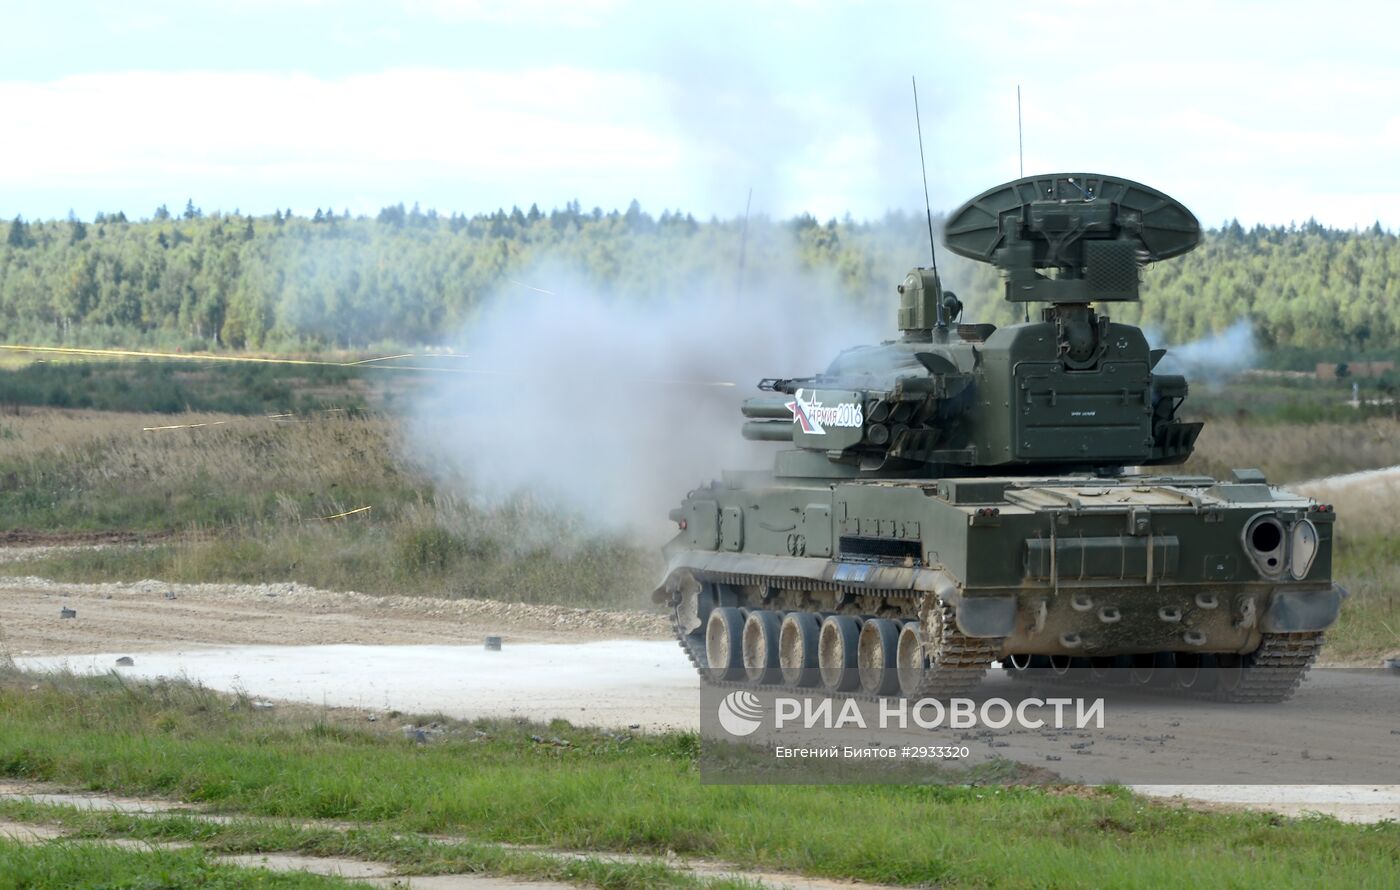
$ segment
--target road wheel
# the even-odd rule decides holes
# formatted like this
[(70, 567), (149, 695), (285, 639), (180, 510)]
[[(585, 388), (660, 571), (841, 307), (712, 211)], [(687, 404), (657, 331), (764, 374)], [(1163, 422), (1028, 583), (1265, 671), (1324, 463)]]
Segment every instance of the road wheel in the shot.
[(711, 679), (718, 681), (737, 681), (743, 679), (745, 675), (742, 653), (743, 630), (746, 618), (740, 609), (732, 607), (717, 607), (712, 610), (706, 623), (705, 650)]
[(898, 645), (901, 627), (893, 621), (885, 619), (869, 619), (862, 624), (858, 644), (858, 670), (860, 685), (868, 694), (891, 695), (899, 690), (899, 681), (896, 671)]
[(818, 654), (821, 623), (814, 614), (806, 612), (793, 612), (784, 617), (780, 630), (779, 649), (780, 665), (783, 681), (789, 685), (801, 687), (817, 687), (820, 682)]
[(858, 662), (858, 651), (861, 622), (857, 618), (844, 615), (834, 615), (826, 619), (822, 626), (819, 641), (819, 666), (823, 686), (831, 692), (851, 692), (859, 687)]
[(750, 613), (744, 626), (742, 639), (743, 663), (747, 679), (754, 684), (777, 684), (782, 676), (779, 661), (779, 641), (782, 619), (776, 612), (765, 610), (755, 610)]

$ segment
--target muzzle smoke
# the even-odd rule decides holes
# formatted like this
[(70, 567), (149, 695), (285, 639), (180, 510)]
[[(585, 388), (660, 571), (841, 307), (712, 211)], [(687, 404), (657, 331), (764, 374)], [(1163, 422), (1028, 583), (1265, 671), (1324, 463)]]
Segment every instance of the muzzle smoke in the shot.
[(1258, 352), (1250, 319), (1244, 318), (1236, 321), (1223, 331), (1175, 347), (1161, 342), (1160, 332), (1148, 329), (1145, 333), (1154, 347), (1165, 346), (1169, 351), (1157, 368), (1158, 372), (1184, 374), (1192, 383), (1217, 384), (1242, 371), (1254, 366)]
[(726, 269), (680, 292), (659, 293), (647, 302), (621, 300), (587, 284), (584, 277), (541, 268), (515, 277), (552, 293), (511, 286), (498, 293), (478, 322), (462, 333), (456, 346), (471, 356), (462, 365), (484, 373), (443, 377), (425, 392), (413, 411), (409, 439), (413, 456), (451, 490), (474, 501), (497, 501), (519, 494), (546, 499), (605, 529), (664, 530), (667, 513), (689, 489), (718, 476), (722, 469), (766, 469), (778, 445), (743, 441), (739, 406), (763, 376), (803, 376), (823, 369), (841, 348), (880, 339), (877, 323), (893, 315), (861, 310), (832, 284), (790, 262), (774, 264), (765, 258), (762, 271), (750, 270), (741, 294), (736, 292), (733, 269)]

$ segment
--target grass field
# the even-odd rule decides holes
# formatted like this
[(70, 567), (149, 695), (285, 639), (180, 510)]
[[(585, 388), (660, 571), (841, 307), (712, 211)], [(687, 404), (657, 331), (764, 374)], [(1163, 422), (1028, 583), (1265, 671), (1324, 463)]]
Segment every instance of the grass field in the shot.
[(1233, 418), (1208, 420), (1191, 459), (1182, 467), (1183, 471), (1227, 478), (1231, 469), (1253, 467), (1265, 470), (1270, 483), (1286, 483), (1400, 464), (1400, 421), (1385, 416), (1347, 422), (1285, 423), (1264, 423)]
[(70, 890), (74, 888), (128, 888), (132, 890), (245, 890), (250, 887), (271, 890), (336, 890), (367, 885), (294, 872), (276, 873), (260, 869), (241, 868), (212, 862), (198, 849), (133, 850), (93, 843), (52, 842), (35, 845), (13, 842), (0, 838), (0, 890)]
[[(752, 890), (757, 884), (744, 878), (700, 876), (659, 861), (625, 861), (570, 852), (525, 851), (489, 843), (432, 839), (376, 827), (308, 826), (305, 820), (227, 817), (214, 821), (187, 815), (137, 815), (23, 801), (0, 802), (0, 819), (59, 828), (68, 839), (97, 842), (121, 840), (152, 844), (194, 844), (207, 853), (220, 856), (279, 854), (365, 861), (392, 867), (398, 875), (486, 874), (522, 880), (550, 880), (614, 890)], [(85, 844), (68, 843), (72, 856), (81, 857)], [(149, 869), (167, 867), (158, 861), (143, 863)], [(188, 887), (190, 883), (172, 883), (172, 889)], [(253, 880), (237, 886), (258, 886)], [(327, 886), (347, 886), (337, 880)]]
[[(670, 852), (817, 875), (943, 887), (1391, 886), (1400, 864), (1400, 824), (1354, 826), (1323, 819), (1292, 820), (1265, 814), (1204, 813), (1140, 799), (1122, 790), (1046, 787), (762, 786), (701, 785), (695, 736), (686, 734), (619, 736), (554, 723), (547, 727), (489, 721), (451, 725), (461, 730), (430, 746), (410, 744), (390, 726), (357, 722), (318, 710), (289, 715), (250, 710), (245, 703), (180, 684), (133, 685), (116, 679), (38, 678), (10, 673), (0, 683), (0, 708), (8, 717), (0, 742), (0, 774), (111, 791), (182, 798), (251, 817), (352, 820), (383, 833), (460, 835), (478, 842), (511, 842), (590, 851)], [(314, 841), (296, 833), (247, 839), (242, 844), (306, 848)], [(88, 830), (115, 833), (117, 816), (92, 816)], [(531, 735), (562, 739), (567, 745), (536, 742)], [(166, 833), (197, 830), (170, 825)]]
[[(1378, 418), (1395, 418), (1400, 415), (1400, 406), (1394, 404), (1397, 382), (1393, 375), (1386, 378), (1348, 378), (1320, 381), (1310, 373), (1251, 371), (1227, 380), (1211, 380), (1208, 376), (1193, 378), (1188, 372), (1191, 393), (1184, 406), (1189, 419), (1213, 421), (1231, 419), (1262, 425), (1290, 425), (1328, 423), (1348, 424)], [(1351, 404), (1354, 384), (1360, 405)]]
[[(152, 544), (146, 548), (65, 553), (35, 568), (65, 578), (267, 581), (296, 580), (322, 587), (380, 593), (422, 593), (589, 605), (640, 605), (660, 568), (655, 548), (634, 546), (624, 534), (601, 532), (525, 494), (503, 502), (475, 503), (459, 492), (441, 490), (426, 470), (406, 458), (394, 423), (384, 418), (334, 412), (275, 419), (218, 414), (151, 415), (74, 411), (43, 411), (0, 418), (0, 530), (66, 534), (118, 532)], [(370, 510), (331, 519), (366, 506)]]
[(1378, 666), (1382, 657), (1400, 654), (1400, 539), (1375, 537), (1356, 541), (1342, 540), (1337, 559), (1337, 577), (1351, 595), (1344, 603), (1338, 623), (1327, 632), (1322, 658), (1328, 661)]
[(12, 411), (21, 407), (50, 407), (175, 414), (194, 411), (257, 414), (336, 408), (355, 411), (364, 410), (370, 402), (382, 405), (386, 380), (363, 367), (332, 365), (340, 358), (320, 357), (311, 360), (329, 362), (323, 365), (284, 365), (244, 362), (156, 361), (152, 360), (86, 361), (59, 356), (33, 361), (24, 360), (25, 354), (6, 354), (10, 366), (0, 366), (0, 405)]

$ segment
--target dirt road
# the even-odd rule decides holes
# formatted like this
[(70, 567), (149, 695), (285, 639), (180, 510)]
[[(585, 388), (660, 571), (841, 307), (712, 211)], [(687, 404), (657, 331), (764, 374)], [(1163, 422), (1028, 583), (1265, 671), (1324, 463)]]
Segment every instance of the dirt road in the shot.
[[(233, 645), (283, 645), (352, 644), (371, 645), (480, 644), (486, 634), (503, 635), (509, 641), (556, 642), (618, 638), (669, 639), (668, 625), (661, 615), (472, 600), (448, 600), (419, 597), (385, 597), (321, 590), (294, 583), (260, 584), (172, 584), (155, 581), (124, 583), (71, 584), (30, 577), (0, 577), (0, 642), (13, 656), (182, 650)], [(59, 617), (65, 607), (77, 613), (72, 619)]]

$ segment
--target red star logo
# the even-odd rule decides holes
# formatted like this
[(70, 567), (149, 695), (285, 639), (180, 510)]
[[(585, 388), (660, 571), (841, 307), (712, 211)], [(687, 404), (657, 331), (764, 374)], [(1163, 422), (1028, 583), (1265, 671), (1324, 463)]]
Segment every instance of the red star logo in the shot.
[(802, 404), (801, 395), (802, 390), (798, 389), (795, 395), (794, 401), (785, 403), (785, 407), (789, 409), (793, 416), (793, 420), (801, 424), (804, 433), (821, 433), (825, 430), (814, 424), (807, 414)]

